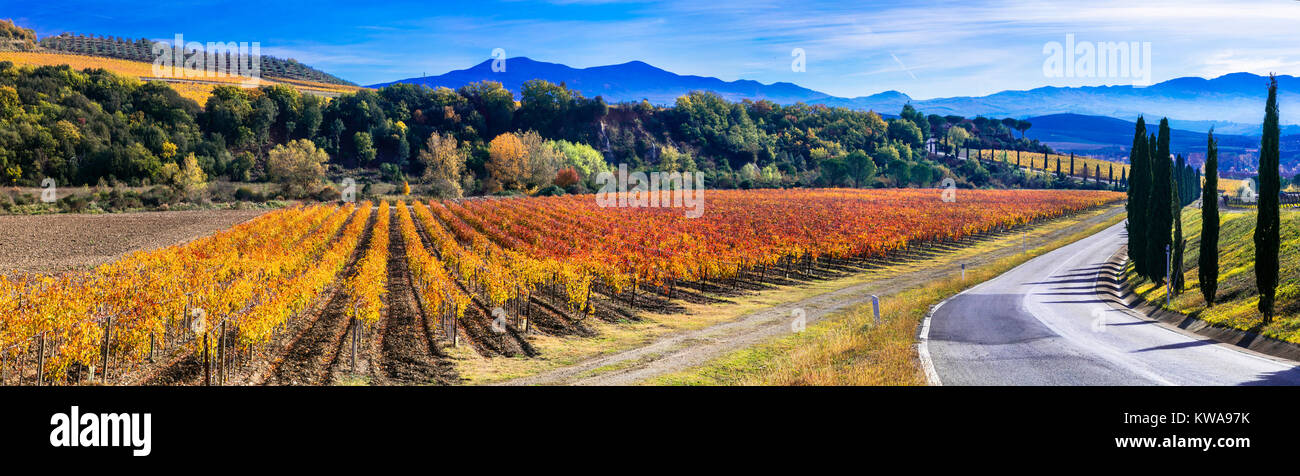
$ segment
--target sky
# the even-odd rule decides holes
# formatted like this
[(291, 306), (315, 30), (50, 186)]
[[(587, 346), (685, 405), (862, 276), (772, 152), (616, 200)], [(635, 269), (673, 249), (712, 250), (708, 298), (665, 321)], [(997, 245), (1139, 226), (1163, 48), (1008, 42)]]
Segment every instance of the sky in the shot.
[[(1300, 1), (1131, 1), (1092, 0), (1069, 3), (1056, 1), (864, 2), (835, 1), (707, 0), (654, 2), (605, 0), (500, 1), (495, 0), (346, 2), (323, 0), (304, 2), (0, 0), (0, 18), (8, 17), (43, 36), (65, 32), (168, 40), (181, 33), (187, 41), (260, 42), (263, 53), (297, 60), (362, 85), (464, 69), (490, 58), (493, 49), (504, 48), (506, 55), (586, 67), (640, 60), (675, 73), (769, 82), (789, 82), (837, 96), (857, 97), (896, 89), (916, 99), (980, 95), (1045, 86), (1142, 84), (1142, 79), (1120, 75), (1096, 77), (1045, 72), (1052, 42), (1064, 45), (1071, 34), (1075, 43), (1125, 42), (1151, 45), (1148, 61), (1151, 82), (1186, 76), (1214, 77), (1233, 72), (1300, 74)], [(793, 67), (801, 50), (804, 70)]]

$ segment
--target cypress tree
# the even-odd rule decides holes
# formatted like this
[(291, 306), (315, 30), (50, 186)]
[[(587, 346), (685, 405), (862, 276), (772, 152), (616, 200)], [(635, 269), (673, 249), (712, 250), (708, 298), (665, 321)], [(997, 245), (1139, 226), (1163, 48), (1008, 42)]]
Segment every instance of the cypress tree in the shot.
[(1257, 224), (1254, 233), (1256, 252), (1255, 273), (1260, 296), (1259, 309), (1263, 316), (1265, 324), (1271, 322), (1274, 311), (1275, 297), (1279, 271), (1280, 224), (1279, 207), (1280, 180), (1279, 161), (1279, 110), (1277, 102), (1277, 82), (1275, 76), (1270, 75), (1266, 112), (1263, 125), (1258, 169), (1259, 175), (1259, 190)]
[(1177, 186), (1174, 189), (1177, 195), (1177, 202), (1181, 205), (1186, 205), (1186, 198), (1188, 195), (1185, 188), (1186, 182), (1185, 172), (1186, 166), (1185, 162), (1181, 154), (1177, 154), (1176, 167), (1173, 174), (1176, 179)]
[(1150, 175), (1146, 170), (1148, 149), (1144, 118), (1140, 116), (1136, 123), (1134, 140), (1130, 153), (1130, 159), (1132, 174), (1129, 178), (1128, 197), (1128, 251), (1137, 274), (1145, 276), (1147, 267), (1145, 240), (1147, 227), (1145, 226), (1147, 214), (1146, 201), (1149, 196), (1148, 188)]
[(1150, 260), (1149, 277), (1157, 283), (1163, 283), (1167, 276), (1167, 260), (1166, 247), (1171, 244), (1171, 233), (1173, 226), (1173, 211), (1175, 207), (1170, 204), (1171, 199), (1176, 205), (1177, 199), (1173, 189), (1172, 164), (1169, 153), (1170, 131), (1167, 118), (1163, 118), (1160, 123), (1157, 136), (1154, 141), (1154, 148), (1151, 161), (1151, 176), (1150, 201), (1148, 222), (1147, 251)]
[[(1183, 167), (1179, 167), (1178, 174), (1171, 175), (1172, 184), (1170, 192), (1170, 203), (1174, 225), (1174, 234), (1171, 248), (1170, 267), (1171, 274), (1169, 277), (1171, 294), (1176, 295), (1181, 294), (1184, 287), (1184, 275), (1183, 258), (1186, 242), (1183, 237), (1182, 216), (1183, 201), (1181, 192), (1185, 178), (1182, 174)], [(1177, 161), (1182, 162), (1181, 154)]]
[[(1098, 163), (1095, 167), (1094, 176), (1094, 180), (1097, 184), (1101, 184), (1100, 166)], [(1086, 170), (1086, 165), (1085, 168)]]
[(1208, 133), (1205, 169), (1205, 180), (1202, 193), (1202, 230), (1198, 268), (1199, 287), (1208, 307), (1213, 307), (1216, 298), (1219, 260), (1218, 247), (1220, 222), (1219, 217), (1217, 189), (1217, 143), (1213, 136), (1213, 127)]

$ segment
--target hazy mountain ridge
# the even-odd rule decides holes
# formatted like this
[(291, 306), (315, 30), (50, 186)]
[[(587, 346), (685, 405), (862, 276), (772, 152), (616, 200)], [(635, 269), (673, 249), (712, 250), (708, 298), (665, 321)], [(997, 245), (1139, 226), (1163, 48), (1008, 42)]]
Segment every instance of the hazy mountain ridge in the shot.
[[(787, 82), (767, 84), (750, 80), (725, 81), (711, 77), (676, 74), (639, 61), (613, 65), (578, 68), (520, 57), (507, 59), (505, 72), (493, 72), (491, 59), (467, 69), (453, 71), (440, 75), (411, 78), (371, 86), (378, 87), (394, 83), (406, 83), (456, 88), (475, 81), (494, 80), (517, 93), (524, 82), (533, 79), (545, 79), (554, 83), (563, 83), (589, 97), (602, 96), (609, 102), (638, 101), (645, 99), (656, 104), (671, 105), (677, 97), (694, 90), (711, 90), (730, 100), (765, 99), (784, 104), (799, 102), (895, 113), (909, 102), (926, 114), (1023, 118), (1059, 114), (1076, 114), (1112, 117), (1131, 121), (1140, 115), (1151, 117), (1170, 117), (1172, 126), (1196, 132), (1204, 132), (1212, 126), (1222, 133), (1258, 135), (1268, 78), (1250, 73), (1232, 73), (1215, 78), (1181, 77), (1143, 87), (1127, 85), (1071, 87), (1048, 86), (1022, 91), (1004, 91), (985, 96), (966, 96), (917, 100), (901, 92), (891, 90), (867, 96), (848, 98), (834, 96)], [(1300, 111), (1300, 95), (1287, 91), (1300, 91), (1300, 78), (1278, 75), (1280, 108), (1283, 112), (1284, 134), (1300, 133), (1300, 114), (1288, 122), (1286, 111)]]

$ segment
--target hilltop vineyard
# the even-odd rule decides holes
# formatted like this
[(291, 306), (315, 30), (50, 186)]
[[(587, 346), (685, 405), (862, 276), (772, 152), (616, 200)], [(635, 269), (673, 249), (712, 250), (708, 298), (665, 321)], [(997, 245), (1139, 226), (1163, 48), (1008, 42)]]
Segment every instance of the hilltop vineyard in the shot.
[(374, 370), (391, 381), (424, 378), (399, 365), (442, 344), (465, 345), (486, 356), (535, 356), (527, 336), (584, 334), (582, 322), (591, 318), (614, 322), (647, 311), (668, 311), (675, 300), (736, 289), (742, 283), (798, 280), (939, 243), (950, 243), (1066, 215), (1121, 200), (1122, 194), (1096, 191), (960, 190), (948, 201), (934, 189), (708, 191), (701, 218), (689, 218), (682, 208), (599, 207), (591, 195), (579, 196), (298, 206), (269, 213), (216, 234), (181, 245), (132, 254), (89, 271), (54, 275), (0, 276), (0, 385), (183, 384), (329, 383), (341, 362), (367, 363), (362, 353), (393, 354)]
[(978, 149), (973, 155), (981, 160), (990, 161), (998, 161), (1016, 165), (1031, 170), (1047, 173), (1059, 172), (1067, 176), (1078, 177), (1088, 180), (1118, 183), (1126, 178), (1129, 171), (1129, 164), (1110, 161), (1084, 156), (1022, 152), (1012, 150)]

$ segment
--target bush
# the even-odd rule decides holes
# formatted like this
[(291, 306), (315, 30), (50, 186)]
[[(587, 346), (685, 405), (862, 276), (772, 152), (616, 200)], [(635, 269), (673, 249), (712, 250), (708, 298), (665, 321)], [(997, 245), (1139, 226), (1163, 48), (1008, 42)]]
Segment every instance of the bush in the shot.
[(59, 207), (64, 210), (76, 213), (84, 211), (89, 203), (89, 201), (85, 196), (77, 195), (68, 195), (58, 201)]
[(238, 201), (256, 201), (260, 202), (265, 200), (265, 197), (255, 192), (251, 188), (244, 186), (240, 186), (234, 193), (234, 199)]
[(324, 202), (337, 201), (341, 199), (341, 193), (335, 188), (330, 186), (326, 186), (317, 191), (313, 196), (316, 200)]
[(403, 183), (405, 180), (405, 176), (397, 165), (390, 163), (385, 163), (380, 165), (379, 169), (381, 176), (385, 182), (396, 184)]
[(177, 202), (177, 197), (171, 188), (163, 186), (156, 186), (143, 193), (140, 198), (144, 205), (151, 208), (173, 203)]
[(558, 185), (551, 185), (544, 188), (537, 192), (536, 196), (561, 196), (566, 194), (566, 191)]
[(586, 185), (581, 182), (577, 182), (565, 188), (565, 191), (569, 194), (586, 194), (591, 192)]

